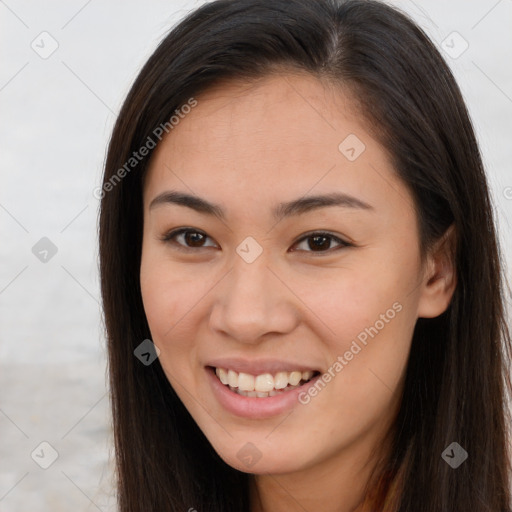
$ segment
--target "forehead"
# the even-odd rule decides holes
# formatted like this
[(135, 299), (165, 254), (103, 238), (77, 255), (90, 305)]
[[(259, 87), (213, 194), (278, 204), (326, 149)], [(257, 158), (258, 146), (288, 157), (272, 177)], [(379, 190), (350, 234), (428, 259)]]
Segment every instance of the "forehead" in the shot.
[[(348, 193), (365, 195), (372, 186), (382, 191), (383, 174), (388, 182), (396, 179), (386, 152), (365, 128), (366, 121), (359, 113), (355, 102), (348, 92), (307, 74), (272, 75), (252, 83), (235, 81), (221, 83), (196, 97), (197, 104), (164, 138), (154, 152), (146, 182), (145, 201), (166, 187), (179, 188), (204, 196), (215, 197), (219, 202), (234, 201), (238, 198), (243, 202), (254, 197), (266, 197), (273, 193), (281, 200), (306, 194), (310, 189), (322, 194), (339, 188)], [(354, 146), (356, 151), (361, 153), (357, 159), (346, 158), (348, 146)]]
[[(285, 155), (289, 159), (299, 152), (302, 145), (325, 148), (330, 148), (330, 152), (337, 154), (339, 142), (348, 134), (347, 130), (358, 132), (361, 137), (365, 138), (364, 120), (355, 107), (355, 102), (347, 92), (304, 72), (286, 75), (270, 75), (251, 82), (238, 80), (221, 82), (197, 97), (197, 105), (171, 132), (164, 143), (177, 149), (193, 148), (199, 151), (203, 148), (230, 151), (224, 156), (235, 155), (238, 148), (243, 147), (244, 159), (254, 146), (254, 152), (265, 148), (284, 155), (286, 150), (294, 149)], [(219, 148), (219, 141), (226, 141), (227, 147)]]

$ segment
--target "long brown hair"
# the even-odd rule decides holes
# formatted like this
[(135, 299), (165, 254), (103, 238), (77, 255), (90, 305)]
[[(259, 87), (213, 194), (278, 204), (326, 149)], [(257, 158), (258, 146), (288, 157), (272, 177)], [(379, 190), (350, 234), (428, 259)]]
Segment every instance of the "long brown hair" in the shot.
[[(109, 355), (109, 364), (120, 512), (183, 511), (241, 512), (249, 510), (249, 475), (226, 465), (211, 446), (169, 384), (158, 361), (146, 367), (134, 355), (134, 348), (151, 336), (142, 303), (139, 276), (142, 240), (142, 180), (152, 152), (134, 162), (129, 159), (163, 126), (180, 107), (219, 81), (239, 78), (253, 80), (290, 68), (328, 79), (354, 93), (362, 113), (374, 129), (375, 135), (392, 157), (395, 169), (412, 193), (420, 227), (420, 241), (423, 256), (453, 223), (456, 229), (455, 265), (458, 283), (448, 311), (433, 319), (418, 319), (412, 341), (402, 402), (392, 433), (392, 455), (382, 471), (403, 477), (396, 512), (509, 512), (511, 508), (508, 394), (512, 387), (507, 367), (512, 355), (510, 333), (505, 319), (505, 284), (489, 190), (471, 120), (454, 77), (432, 42), (407, 16), (385, 4), (371, 0), (219, 0), (208, 3), (187, 15), (163, 40), (138, 75), (119, 114), (108, 149), (103, 183), (100, 219), (100, 251), (101, 285)], [(442, 458), (443, 451), (455, 441), (470, 454), (461, 466), (454, 470)]]

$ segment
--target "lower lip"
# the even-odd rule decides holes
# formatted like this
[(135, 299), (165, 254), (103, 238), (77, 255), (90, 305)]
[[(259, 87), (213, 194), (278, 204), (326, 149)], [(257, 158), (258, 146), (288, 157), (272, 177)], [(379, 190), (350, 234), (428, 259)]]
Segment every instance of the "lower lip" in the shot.
[(228, 386), (222, 384), (216, 375), (213, 368), (207, 367), (206, 372), (210, 381), (213, 391), (217, 399), (226, 410), (235, 415), (252, 419), (263, 419), (272, 417), (278, 415), (291, 409), (299, 403), (298, 398), (301, 393), (306, 392), (309, 387), (312, 386), (321, 375), (320, 374), (301, 386), (272, 397), (261, 398), (257, 397), (246, 397), (230, 390)]

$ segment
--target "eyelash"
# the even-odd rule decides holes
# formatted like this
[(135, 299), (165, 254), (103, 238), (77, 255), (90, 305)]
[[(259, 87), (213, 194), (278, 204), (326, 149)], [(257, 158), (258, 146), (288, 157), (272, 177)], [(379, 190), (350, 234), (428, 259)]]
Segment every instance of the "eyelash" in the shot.
[[(198, 248), (191, 247), (177, 243), (174, 239), (178, 236), (185, 233), (194, 233), (203, 235), (211, 240), (211, 238), (202, 231), (191, 228), (177, 228), (179, 229), (172, 230), (161, 237), (162, 242), (173, 243), (178, 250), (188, 252), (212, 246), (196, 247)], [(328, 238), (340, 244), (338, 247), (333, 249), (332, 248), (324, 251), (302, 251), (311, 253), (315, 255), (330, 253), (337, 250), (348, 247), (353, 247), (353, 244), (349, 243), (334, 235), (328, 232), (320, 231), (315, 231), (307, 234), (294, 243), (294, 246), (310, 238), (318, 237), (319, 236)]]

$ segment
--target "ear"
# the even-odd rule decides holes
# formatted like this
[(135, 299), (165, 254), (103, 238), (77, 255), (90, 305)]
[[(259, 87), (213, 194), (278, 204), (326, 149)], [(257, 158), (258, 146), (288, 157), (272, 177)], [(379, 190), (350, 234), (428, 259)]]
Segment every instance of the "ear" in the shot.
[(455, 225), (453, 223), (438, 241), (429, 253), (425, 267), (424, 279), (421, 285), (418, 308), (418, 317), (425, 318), (434, 318), (445, 312), (451, 301), (457, 282), (455, 263), (456, 235)]

